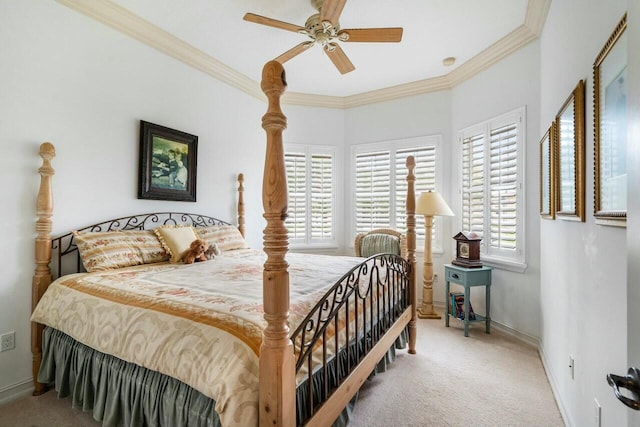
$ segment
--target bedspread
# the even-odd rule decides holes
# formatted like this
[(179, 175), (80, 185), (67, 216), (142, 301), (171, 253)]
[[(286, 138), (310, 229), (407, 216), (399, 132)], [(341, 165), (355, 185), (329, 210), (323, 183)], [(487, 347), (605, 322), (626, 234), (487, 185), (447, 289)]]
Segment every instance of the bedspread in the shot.
[[(34, 311), (31, 320), (60, 330), (82, 343), (102, 352), (165, 374), (184, 382), (216, 401), (216, 409), (223, 425), (258, 425), (258, 360), (262, 330), (265, 326), (262, 305), (262, 274), (266, 255), (260, 250), (238, 250), (224, 253), (213, 260), (189, 265), (160, 263), (102, 272), (74, 274), (62, 277), (51, 284)], [(327, 289), (354, 266), (362, 262), (362, 258), (313, 255), (312, 262), (309, 255), (288, 253), (290, 279), (290, 329), (294, 330)]]

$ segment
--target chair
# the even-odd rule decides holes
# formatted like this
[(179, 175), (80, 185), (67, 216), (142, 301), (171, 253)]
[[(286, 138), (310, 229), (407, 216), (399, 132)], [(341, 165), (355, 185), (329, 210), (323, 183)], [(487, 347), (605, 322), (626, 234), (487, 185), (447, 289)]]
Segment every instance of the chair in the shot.
[(391, 253), (406, 258), (407, 254), (407, 243), (405, 235), (395, 230), (389, 229), (375, 229), (365, 233), (360, 233), (356, 235), (355, 242), (355, 252), (357, 257), (363, 257), (367, 258), (380, 253)]

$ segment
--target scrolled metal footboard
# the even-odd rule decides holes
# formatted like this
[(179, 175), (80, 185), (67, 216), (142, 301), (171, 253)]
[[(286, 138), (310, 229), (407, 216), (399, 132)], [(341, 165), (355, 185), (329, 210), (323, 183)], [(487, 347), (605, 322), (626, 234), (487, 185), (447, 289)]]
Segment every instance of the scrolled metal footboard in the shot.
[(298, 383), (307, 388), (305, 402), (297, 402), (305, 408), (298, 408), (298, 421), (301, 425), (323, 404), (375, 346), (383, 335), (390, 329), (410, 304), (409, 295), (411, 264), (399, 256), (388, 254), (381, 254), (370, 257), (347, 273), (329, 289), (291, 335), (296, 357), (296, 372)]

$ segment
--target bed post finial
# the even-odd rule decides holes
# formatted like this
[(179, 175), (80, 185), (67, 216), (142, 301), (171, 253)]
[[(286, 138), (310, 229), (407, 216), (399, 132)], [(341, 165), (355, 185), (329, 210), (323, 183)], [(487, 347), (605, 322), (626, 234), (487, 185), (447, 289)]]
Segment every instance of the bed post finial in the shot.
[(268, 99), (268, 109), (262, 119), (262, 125), (267, 135), (267, 143), (263, 182), (263, 195), (264, 217), (267, 223), (264, 233), (264, 250), (267, 256), (263, 274), (263, 301), (264, 315), (267, 325), (264, 331), (260, 353), (259, 406), (260, 426), (294, 426), (296, 418), (295, 405), (295, 362), (293, 348), (289, 335), (288, 319), (289, 315), (289, 280), (288, 265), (285, 259), (288, 248), (288, 238), (287, 229), (284, 223), (287, 215), (288, 198), (282, 133), (286, 126), (286, 118), (280, 107), (280, 99), (286, 87), (285, 74), (282, 65), (276, 61), (270, 61), (263, 68), (261, 87)]
[(238, 213), (238, 228), (242, 236), (245, 237), (245, 216), (244, 191), (244, 174), (240, 173), (237, 178), (238, 182), (238, 205), (237, 209)]
[[(46, 142), (41, 144), (39, 154), (43, 162), (38, 171), (41, 176), (41, 180), (36, 203), (36, 214), (38, 218), (36, 223), (35, 262), (36, 266), (32, 282), (32, 310), (33, 310), (52, 280), (49, 264), (51, 259), (51, 238), (53, 203), (51, 178), (55, 173), (50, 161), (55, 157), (55, 149), (52, 143)], [(31, 348), (33, 357), (32, 364), (34, 388), (33, 396), (40, 395), (47, 391), (47, 385), (37, 382), (37, 375), (40, 367), (42, 356), (42, 337), (43, 325), (31, 322)]]
[(417, 299), (416, 276), (416, 259), (415, 255), (416, 243), (416, 235), (415, 228), (416, 224), (415, 211), (416, 204), (415, 191), (415, 179), (414, 171), (416, 164), (413, 156), (408, 156), (406, 160), (406, 165), (408, 169), (407, 180), (408, 187), (406, 203), (407, 245), (407, 250), (408, 261), (411, 267), (410, 280), (410, 299), (412, 307), (411, 312), (411, 319), (408, 324), (409, 336), (409, 348), (408, 352), (411, 354), (416, 354), (417, 320)]

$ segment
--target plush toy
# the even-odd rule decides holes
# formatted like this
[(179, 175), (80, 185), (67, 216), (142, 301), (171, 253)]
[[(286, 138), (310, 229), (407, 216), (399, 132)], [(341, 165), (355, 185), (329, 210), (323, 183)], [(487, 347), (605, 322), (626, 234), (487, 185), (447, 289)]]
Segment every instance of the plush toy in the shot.
[(197, 261), (206, 261), (207, 259), (205, 255), (205, 252), (207, 248), (207, 245), (205, 241), (200, 239), (196, 239), (190, 244), (190, 248), (185, 252), (183, 256), (183, 260), (185, 264), (189, 264), (193, 263)]
[(211, 260), (215, 258), (215, 256), (219, 255), (220, 251), (217, 245), (218, 244), (213, 243), (206, 249), (205, 254), (206, 259)]

